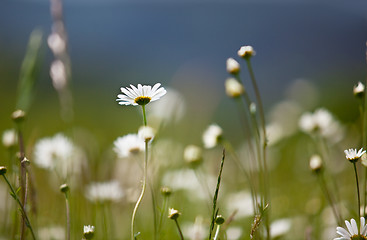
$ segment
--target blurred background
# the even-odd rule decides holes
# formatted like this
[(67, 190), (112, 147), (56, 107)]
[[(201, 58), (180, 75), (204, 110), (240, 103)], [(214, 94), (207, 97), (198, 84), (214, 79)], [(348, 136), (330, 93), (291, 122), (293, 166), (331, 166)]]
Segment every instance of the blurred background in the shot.
[[(303, 111), (312, 111), (319, 107), (325, 107), (341, 122), (349, 124), (358, 118), (358, 103), (352, 95), (353, 86), (366, 79), (367, 2), (363, 0), (348, 1), (266, 0), (252, 1), (229, 0), (203, 1), (163, 0), (64, 0), (64, 19), (67, 32), (72, 72), (72, 85), (74, 105), (74, 127), (79, 129), (94, 166), (92, 173), (98, 173), (98, 166), (106, 159), (112, 159), (112, 142), (119, 136), (136, 131), (142, 123), (139, 108), (120, 106), (115, 102), (121, 87), (139, 83), (152, 85), (159, 81), (166, 89), (174, 89), (181, 94), (180, 102), (185, 102), (184, 113), (178, 122), (161, 129), (162, 138), (171, 134), (183, 146), (190, 143), (201, 144), (201, 134), (208, 124), (216, 122), (223, 128), (226, 135), (239, 148), (242, 137), (238, 132), (240, 124), (234, 103), (225, 95), (224, 82), (228, 75), (225, 66), (227, 58), (232, 57), (240, 62), (243, 70), (241, 74), (252, 95), (251, 87), (245, 62), (237, 57), (237, 50), (243, 45), (252, 45), (257, 53), (252, 62), (264, 103), (268, 123), (282, 121), (290, 138), (269, 150), (279, 171), (273, 173), (273, 184), (288, 182), (290, 184), (280, 186), (274, 198), (275, 209), (274, 216), (285, 217), (289, 213), (296, 215), (305, 211), (307, 204), (301, 200), (313, 195), (319, 195), (308, 169), (308, 154), (293, 162), (299, 152), (306, 151), (303, 147), (308, 139), (297, 131), (298, 119)], [(37, 139), (69, 129), (60, 116), (60, 104), (49, 75), (49, 70), (53, 57), (45, 42), (51, 31), (52, 22), (49, 0), (0, 0), (0, 132), (14, 126), (9, 116), (15, 109), (16, 96), (20, 70), (31, 32), (37, 28), (43, 31), (43, 55), (40, 72), (35, 90), (36, 94), (27, 117), (26, 132), (27, 145), (32, 146)], [(344, 142), (338, 146), (337, 158), (342, 159), (342, 150), (359, 140), (355, 138), (352, 142)], [(112, 170), (106, 170), (101, 177), (92, 176), (89, 180), (109, 176)], [(295, 177), (306, 176), (291, 183), (287, 177)], [(349, 136), (356, 136), (358, 131), (354, 130)], [(299, 188), (304, 190), (292, 196)], [(219, 150), (211, 156), (221, 155)]]
[[(189, 105), (209, 114), (204, 121), (213, 116), (218, 106), (225, 105), (224, 80), (228, 76), (225, 70), (225, 62), (228, 57), (236, 57), (238, 48), (243, 45), (252, 45), (258, 54), (252, 61), (267, 111), (284, 96), (284, 92), (291, 82), (298, 78), (306, 79), (317, 85), (322, 93), (319, 97), (331, 104), (336, 100), (346, 96), (345, 88), (351, 89), (356, 82), (364, 80), (366, 67), (365, 58), (367, 31), (367, 2), (354, 0), (352, 4), (345, 1), (264, 1), (248, 1), (228, 0), (207, 1), (89, 0), (65, 0), (64, 5), (64, 18), (69, 40), (69, 48), (72, 64), (72, 78), (74, 91), (76, 119), (86, 118), (93, 128), (106, 123), (116, 131), (121, 126), (126, 110), (121, 109), (115, 102), (120, 87), (139, 83), (150, 84), (161, 82), (163, 86), (175, 88), (186, 96)], [(8, 116), (14, 108), (14, 95), (21, 65), (30, 33), (36, 28), (42, 29), (45, 40), (50, 33), (52, 24), (49, 1), (42, 0), (20, 1), (1, 0), (0, 5), (0, 82), (1, 113), (0, 120), (2, 126), (11, 126)], [(57, 100), (49, 76), (49, 67), (53, 57), (44, 39), (44, 58), (37, 88), (37, 96), (32, 111), (42, 112), (49, 106), (53, 106), (47, 117), (57, 117)], [(247, 77), (247, 70), (242, 73)], [(345, 104), (346, 100), (337, 104)]]

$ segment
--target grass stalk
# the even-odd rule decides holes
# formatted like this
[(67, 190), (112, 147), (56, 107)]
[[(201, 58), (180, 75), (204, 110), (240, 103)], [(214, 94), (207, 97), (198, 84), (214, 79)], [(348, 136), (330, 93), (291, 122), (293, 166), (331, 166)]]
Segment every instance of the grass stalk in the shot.
[(210, 229), (209, 234), (208, 240), (211, 240), (211, 238), (215, 223), (215, 219), (218, 214), (217, 203), (221, 179), (224, 164), (225, 156), (225, 149), (223, 149), (222, 158), (221, 162), (220, 169), (218, 176), (217, 184), (215, 192), (213, 199), (213, 207), (211, 221)]
[(29, 229), (31, 233), (33, 240), (37, 239), (36, 238), (35, 234), (32, 227), (31, 223), (28, 217), (24, 207), (19, 198), (17, 195), (17, 192), (16, 192), (11, 184), (7, 178), (5, 174), (2, 175), (4, 179), (9, 187), (11, 191), (11, 196), (15, 199), (19, 206), (20, 212), (21, 210), (22, 217), (24, 220), (25, 224)]

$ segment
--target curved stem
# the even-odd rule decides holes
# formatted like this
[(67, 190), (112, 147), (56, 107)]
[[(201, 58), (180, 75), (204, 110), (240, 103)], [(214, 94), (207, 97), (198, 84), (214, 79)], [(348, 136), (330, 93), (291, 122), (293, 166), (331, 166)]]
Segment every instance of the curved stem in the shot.
[[(145, 155), (143, 171), (144, 171), (143, 182), (142, 190), (134, 208), (132, 216), (131, 225), (131, 240), (134, 240), (134, 223), (137, 210), (141, 202), (145, 192), (146, 187), (147, 169), (148, 151), (148, 143), (146, 140), (145, 145)], [(145, 117), (145, 114), (144, 115)]]

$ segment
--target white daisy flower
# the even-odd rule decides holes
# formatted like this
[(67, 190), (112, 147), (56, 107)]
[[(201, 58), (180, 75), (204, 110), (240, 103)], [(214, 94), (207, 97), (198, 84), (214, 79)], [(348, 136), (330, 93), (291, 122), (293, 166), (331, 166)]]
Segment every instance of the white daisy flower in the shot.
[(112, 201), (116, 202), (118, 201), (125, 195), (118, 182), (116, 181), (110, 181), (108, 182), (102, 182), (92, 183), (87, 187), (86, 194), (87, 199), (88, 199), (93, 202), (101, 202)]
[(113, 150), (115, 151), (119, 158), (124, 158), (137, 153), (144, 151), (145, 147), (145, 143), (143, 139), (141, 138), (136, 134), (129, 134), (122, 137), (118, 137), (114, 142), (114, 148)]
[(367, 239), (367, 226), (365, 223), (365, 219), (366, 218), (362, 217), (360, 219), (360, 230), (358, 233), (358, 229), (356, 221), (353, 219), (351, 219), (350, 223), (349, 221), (345, 221), (345, 222), (347, 229), (346, 229), (342, 227), (337, 227), (336, 230), (337, 234), (338, 234), (341, 236), (333, 239), (336, 240), (344, 240), (363, 239)]
[(134, 85), (130, 85), (131, 88), (125, 87), (127, 88), (121, 88), (121, 92), (124, 94), (119, 94), (117, 97), (119, 98), (115, 101), (118, 101), (120, 105), (135, 105), (133, 106), (141, 105), (145, 105), (149, 103), (150, 102), (158, 100), (161, 97), (166, 94), (166, 90), (162, 87), (160, 87), (161, 83), (157, 83), (152, 87), (148, 85), (144, 85), (138, 84), (138, 85), (137, 89)]
[(357, 149), (351, 149), (353, 148), (346, 150), (344, 150), (344, 154), (345, 153), (347, 159), (352, 162), (358, 161), (358, 159), (360, 159), (365, 152), (366, 154), (366, 150), (363, 150), (363, 148), (359, 149), (357, 153)]
[(211, 124), (204, 132), (202, 138), (204, 145), (205, 148), (212, 148), (216, 146), (221, 137), (223, 132), (221, 127), (220, 127), (216, 124)]

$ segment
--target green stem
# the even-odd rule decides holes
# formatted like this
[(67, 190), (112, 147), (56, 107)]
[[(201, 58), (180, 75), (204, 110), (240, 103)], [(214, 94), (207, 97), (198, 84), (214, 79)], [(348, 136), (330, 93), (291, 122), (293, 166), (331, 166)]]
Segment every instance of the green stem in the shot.
[[(259, 88), (258, 88), (256, 80), (251, 63), (250, 58), (246, 58), (246, 61), (252, 83), (254, 88), (256, 99), (258, 104), (260, 120), (261, 125), (262, 129), (263, 138), (262, 149), (263, 153), (262, 157), (264, 170), (263, 181), (264, 179), (264, 206), (270, 204), (269, 195), (269, 187), (268, 172), (266, 160), (266, 153), (267, 139), (266, 134), (265, 117), (262, 100), (260, 94)], [(268, 213), (266, 218), (265, 218), (267, 234), (267, 239), (270, 239), (270, 226)]]
[(332, 209), (335, 219), (339, 226), (341, 226), (343, 222), (343, 220), (338, 212), (337, 207), (336, 209), (336, 204), (331, 195), (326, 183), (323, 172), (316, 172), (317, 175), (320, 182), (320, 186), (326, 197)]
[(103, 221), (104, 235), (104, 239), (110, 239), (110, 234), (109, 234), (110, 232), (108, 228), (108, 217), (107, 210), (108, 212), (107, 205), (106, 203), (101, 203), (101, 205), (103, 216)]
[(67, 233), (67, 240), (70, 240), (70, 207), (69, 203), (68, 194), (69, 193), (65, 192), (65, 201), (66, 213), (66, 217)]
[(2, 175), (7, 184), (11, 190), (12, 196), (14, 197), (20, 208), (20, 210), (26, 226), (29, 228), (33, 239), (35, 240), (36, 238), (32, 227), (26, 212), (23, 205), (17, 195), (16, 192), (10, 183), (4, 173), (3, 175)]
[[(134, 240), (134, 223), (137, 210), (141, 202), (145, 192), (146, 186), (147, 170), (148, 152), (148, 143), (146, 140), (145, 145), (145, 155), (143, 171), (144, 173), (143, 180), (143, 184), (141, 192), (139, 197), (134, 208), (131, 221), (131, 240)], [(145, 115), (144, 106), (143, 108), (143, 113), (145, 117)], [(146, 123), (146, 120), (145, 121)]]
[(360, 195), (359, 186), (358, 175), (356, 166), (356, 162), (353, 162), (354, 169), (356, 181), (357, 193), (358, 207), (357, 211), (358, 215), (358, 219), (360, 219), (360, 206), (361, 208), (360, 199)]
[(147, 126), (147, 121), (146, 116), (145, 105), (142, 105), (143, 116), (144, 126)]
[(215, 235), (213, 239), (213, 240), (217, 240), (219, 236), (221, 225), (217, 225), (217, 227)]
[(180, 227), (178, 223), (177, 219), (174, 219), (175, 222), (179, 233), (180, 237), (181, 240), (184, 240), (184, 238)]

